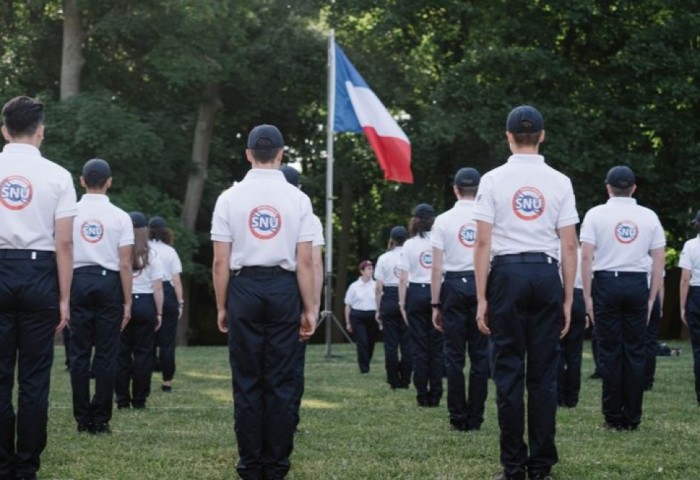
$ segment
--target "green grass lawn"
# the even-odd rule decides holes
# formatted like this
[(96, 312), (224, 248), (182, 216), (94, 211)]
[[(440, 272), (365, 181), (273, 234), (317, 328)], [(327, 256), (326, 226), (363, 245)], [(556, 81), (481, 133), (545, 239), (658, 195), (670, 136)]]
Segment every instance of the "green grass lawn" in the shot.
[[(480, 432), (450, 432), (444, 396), (440, 409), (418, 409), (413, 390), (391, 391), (385, 382), (382, 345), (378, 345), (369, 375), (359, 375), (351, 345), (333, 345), (334, 359), (324, 359), (324, 345), (313, 345), (308, 349), (306, 390), (302, 408), (301, 431), (297, 434), (289, 479), (488, 479), (499, 470), (498, 429), (492, 383), (490, 389), (485, 422)], [(42, 480), (234, 479), (237, 456), (232, 425), (232, 404), (228, 359), (226, 347), (193, 347), (177, 349), (178, 368), (173, 394), (161, 393), (159, 377), (154, 376), (153, 391), (146, 411), (114, 411), (111, 436), (77, 434), (72, 416), (69, 377), (63, 366), (63, 348), (58, 346), (52, 379), (48, 445), (42, 457)], [(655, 389), (645, 396), (643, 421), (638, 432), (612, 432), (601, 429), (600, 381), (587, 379), (593, 369), (589, 343), (585, 344), (582, 395), (578, 408), (559, 411), (557, 439), (560, 461), (553, 470), (556, 479), (700, 479), (700, 435), (699, 408), (695, 401), (690, 344), (674, 343), (684, 349), (680, 357), (659, 357)]]

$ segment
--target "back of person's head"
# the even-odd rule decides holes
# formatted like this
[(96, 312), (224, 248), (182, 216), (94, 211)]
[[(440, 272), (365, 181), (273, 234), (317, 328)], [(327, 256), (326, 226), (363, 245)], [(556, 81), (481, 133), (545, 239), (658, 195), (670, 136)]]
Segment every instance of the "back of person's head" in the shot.
[(300, 187), (300, 175), (299, 171), (292, 167), (288, 165), (280, 165), (280, 170), (283, 174), (288, 183), (296, 187)]
[(284, 142), (283, 137), (278, 128), (272, 125), (264, 124), (255, 127), (249, 134), (247, 142), (247, 146), (256, 162), (263, 163), (272, 163), (284, 147)]
[(530, 147), (539, 145), (544, 127), (544, 122), (541, 113), (534, 107), (527, 105), (522, 105), (515, 108), (509, 113), (506, 123), (506, 130), (512, 134), (516, 145), (521, 146)]
[(691, 220), (691, 225), (695, 228), (698, 233), (700, 233), (700, 211), (699, 209), (696, 213), (695, 217)]
[(481, 177), (479, 173), (476, 169), (469, 167), (465, 167), (458, 170), (455, 175), (453, 183), (461, 197), (475, 197), (477, 192)]
[(168, 245), (172, 245), (174, 237), (172, 231), (168, 226), (166, 221), (163, 217), (155, 216), (150, 218), (148, 222), (149, 232), (149, 236), (151, 240), (159, 241)]
[(393, 248), (397, 246), (402, 246), (405, 242), (408, 237), (408, 233), (407, 229), (403, 226), (395, 226), (391, 229), (390, 234), (389, 249)]
[(20, 96), (12, 99), (7, 102), (2, 109), (3, 123), (9, 135), (13, 137), (20, 137), (31, 136), (35, 134), (39, 126), (43, 124), (44, 120), (44, 105), (37, 100), (26, 96)]
[(91, 189), (101, 189), (104, 187), (111, 176), (111, 169), (109, 164), (107, 161), (97, 158), (89, 160), (83, 165), (82, 174), (83, 180), (86, 186)]
[(410, 221), (408, 230), (411, 237), (418, 236), (423, 237), (431, 230), (435, 217), (435, 212), (432, 206), (426, 203), (421, 203), (414, 208), (413, 215)]
[(611, 168), (607, 173), (605, 183), (609, 186), (613, 196), (620, 197), (628, 197), (633, 193), (636, 182), (635, 174), (630, 167), (624, 165), (620, 165)]
[(143, 213), (136, 211), (129, 212), (131, 218), (134, 231), (134, 246), (132, 250), (132, 268), (135, 270), (140, 270), (146, 268), (149, 264), (149, 253), (148, 240), (149, 236), (148, 225), (146, 217)]

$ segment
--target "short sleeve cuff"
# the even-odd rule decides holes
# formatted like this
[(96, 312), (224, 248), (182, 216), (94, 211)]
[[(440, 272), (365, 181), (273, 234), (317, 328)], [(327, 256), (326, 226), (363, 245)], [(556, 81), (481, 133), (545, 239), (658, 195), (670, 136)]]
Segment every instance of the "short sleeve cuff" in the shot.
[(233, 243), (233, 242), (230, 236), (226, 235), (212, 233), (210, 237), (212, 241), (215, 241), (229, 243)]

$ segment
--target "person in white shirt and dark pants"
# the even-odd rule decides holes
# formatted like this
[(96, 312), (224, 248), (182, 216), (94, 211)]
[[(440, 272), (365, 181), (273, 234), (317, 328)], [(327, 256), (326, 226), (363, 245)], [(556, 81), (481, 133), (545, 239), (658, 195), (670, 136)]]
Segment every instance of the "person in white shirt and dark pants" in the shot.
[(357, 360), (361, 374), (368, 373), (373, 355), (378, 329), (376, 318), (375, 282), (373, 278), (373, 266), (371, 261), (365, 260), (359, 264), (360, 277), (348, 287), (345, 297), (345, 318), (346, 328), (349, 332), (354, 334), (357, 351)]

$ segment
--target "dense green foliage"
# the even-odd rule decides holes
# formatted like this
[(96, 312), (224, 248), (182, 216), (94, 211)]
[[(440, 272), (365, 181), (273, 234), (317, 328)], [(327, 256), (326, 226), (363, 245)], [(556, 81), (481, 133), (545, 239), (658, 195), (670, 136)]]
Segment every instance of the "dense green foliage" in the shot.
[[(429, 480), (488, 479), (499, 470), (498, 426), (492, 381), (486, 405), (485, 421), (480, 432), (450, 432), (445, 400), (438, 409), (421, 409), (416, 406), (414, 389), (391, 391), (385, 382), (382, 347), (378, 345), (369, 375), (359, 375), (352, 345), (338, 345), (334, 352), (340, 356), (326, 361), (321, 345), (311, 345), (307, 352), (306, 387), (301, 413), (300, 431), (296, 436), (289, 480)], [(161, 393), (156, 376), (147, 411), (115, 411), (111, 436), (96, 437), (75, 432), (68, 374), (62, 369), (62, 350), (58, 351), (52, 378), (48, 447), (42, 456), (41, 478), (85, 480), (197, 479), (216, 480), (235, 478), (236, 446), (232, 425), (231, 381), (226, 347), (189, 347), (178, 349), (178, 370), (172, 394)], [(560, 460), (552, 472), (558, 480), (695, 479), (700, 468), (700, 459), (692, 451), (699, 441), (691, 355), (688, 343), (673, 343), (683, 349), (681, 357), (659, 357), (654, 391), (645, 394), (643, 422), (637, 432), (611, 432), (603, 429), (600, 408), (600, 381), (588, 379), (593, 367), (589, 344), (585, 344), (581, 398), (578, 408), (558, 411), (557, 441)]]
[[(452, 204), (451, 176), (458, 167), (472, 165), (484, 172), (502, 163), (509, 153), (503, 133), (505, 117), (512, 105), (534, 103), (544, 113), (547, 135), (542, 151), (549, 163), (572, 177), (581, 216), (592, 206), (605, 200), (603, 180), (609, 166), (629, 163), (638, 174), (638, 201), (656, 210), (669, 234), (669, 245), (677, 249), (690, 234), (687, 221), (700, 204), (694, 197), (700, 166), (700, 86), (700, 2), (696, 0), (599, 0), (510, 2), (503, 0), (483, 0), (430, 2), (423, 0), (345, 0), (336, 3), (317, 0), (240, 2), (229, 0), (78, 0), (86, 38), (80, 95), (59, 103), (62, 34), (62, 1), (15, 0), (0, 3), (0, 99), (20, 94), (39, 95), (49, 106), (44, 153), (76, 174), (85, 159), (100, 156), (112, 162), (115, 174), (114, 201), (125, 208), (163, 215), (177, 225), (189, 173), (198, 108), (208, 84), (220, 84), (223, 109), (217, 116), (206, 182), (195, 231), (178, 228), (178, 246), (201, 307), (191, 324), (197, 337), (212, 325), (208, 289), (210, 250), (207, 234), (212, 207), (218, 193), (248, 169), (243, 153), (245, 135), (257, 122), (277, 123), (289, 144), (288, 161), (298, 161), (304, 170), (304, 189), (313, 199), (317, 212), (324, 218), (325, 163), (326, 33), (335, 27), (338, 42), (379, 97), (397, 116), (412, 142), (415, 185), (386, 183), (363, 137), (338, 134), (335, 149), (336, 189), (335, 240), (348, 239), (347, 258), (337, 259), (343, 267), (382, 253), (390, 226), (405, 222), (413, 206), (422, 200), (434, 204), (439, 211)], [(341, 230), (341, 195), (352, 207)]]

